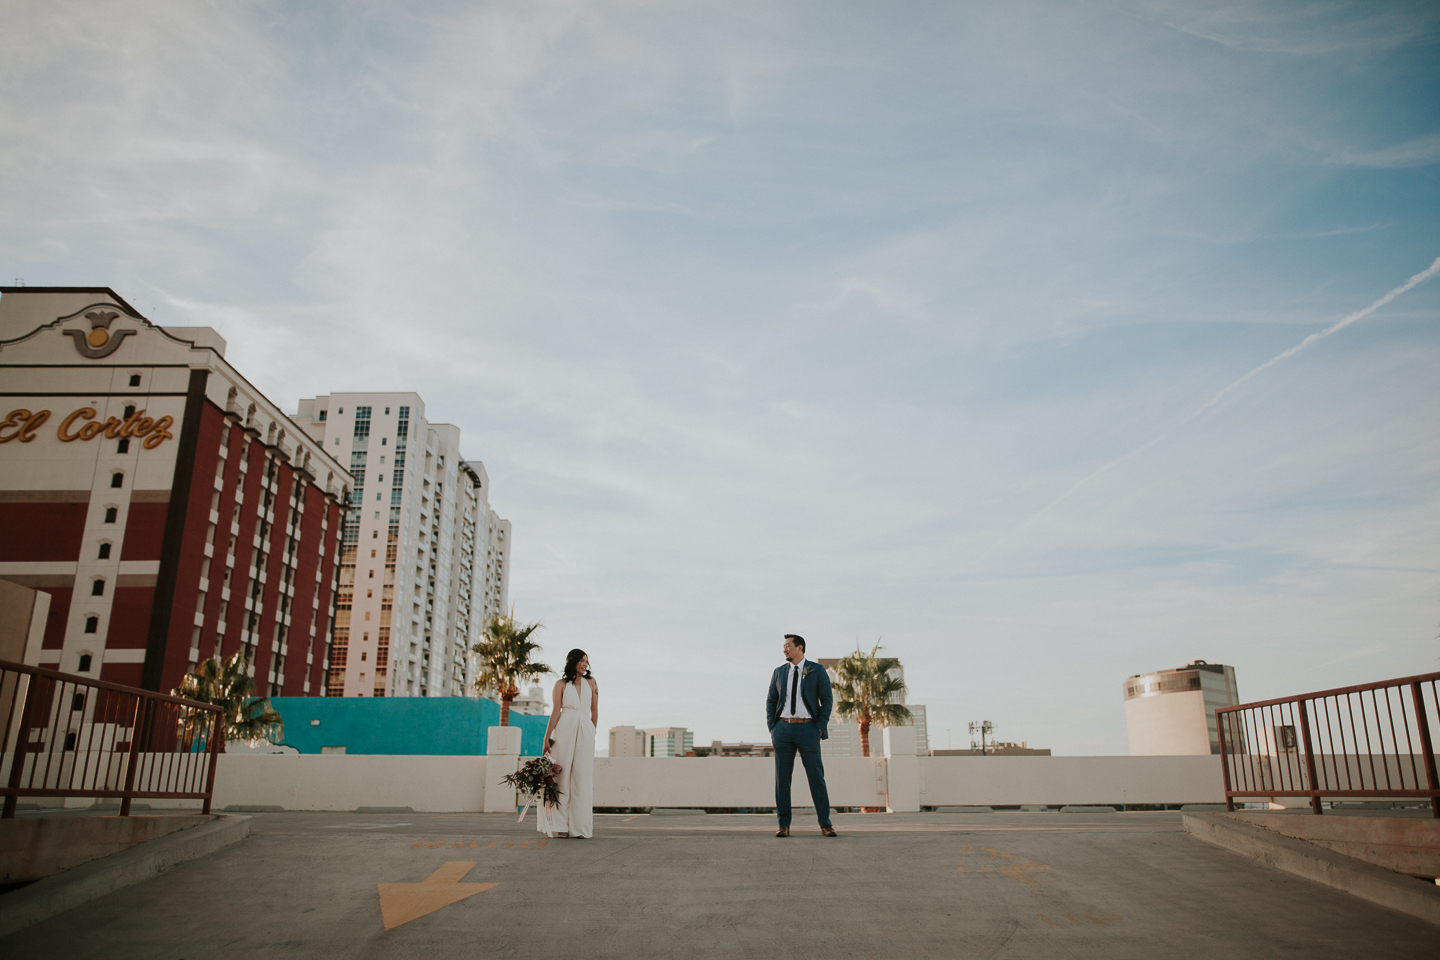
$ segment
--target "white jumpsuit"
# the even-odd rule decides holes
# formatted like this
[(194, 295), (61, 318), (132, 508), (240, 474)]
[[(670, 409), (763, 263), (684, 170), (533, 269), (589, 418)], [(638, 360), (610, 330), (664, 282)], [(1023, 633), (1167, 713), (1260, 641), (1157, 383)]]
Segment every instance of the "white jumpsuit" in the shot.
[(589, 681), (582, 678), (578, 692), (574, 683), (565, 683), (560, 717), (552, 734), (554, 742), (549, 754), (552, 761), (561, 767), (557, 780), (561, 798), (554, 807), (547, 808), (542, 804), (537, 812), (537, 828), (549, 837), (564, 832), (576, 837), (593, 837), (593, 774), (596, 732), (591, 717), (592, 692)]

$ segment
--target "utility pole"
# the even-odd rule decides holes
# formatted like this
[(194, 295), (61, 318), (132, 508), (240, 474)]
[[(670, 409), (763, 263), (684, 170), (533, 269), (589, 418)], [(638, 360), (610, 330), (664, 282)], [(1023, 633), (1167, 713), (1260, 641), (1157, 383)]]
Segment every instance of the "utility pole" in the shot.
[[(968, 728), (972, 738), (971, 743), (971, 749), (979, 747), (983, 756), (987, 755), (986, 737), (993, 734), (993, 726), (990, 720), (969, 722)], [(978, 732), (979, 740), (978, 745), (974, 738)]]

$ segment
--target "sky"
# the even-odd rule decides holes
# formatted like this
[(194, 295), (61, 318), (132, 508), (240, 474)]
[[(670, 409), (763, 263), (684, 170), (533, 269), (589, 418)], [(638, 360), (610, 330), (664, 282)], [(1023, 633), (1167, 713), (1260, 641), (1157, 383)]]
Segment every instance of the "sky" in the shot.
[[(1440, 670), (1440, 282), (1424, 278), (1440, 253), (1440, 6), (1425, 2), (584, 3), (0, 2), (0, 279), (36, 285), (110, 286), (156, 323), (219, 329), (231, 362), (283, 408), (330, 391), (419, 391), (431, 420), (454, 422), (492, 479), (492, 506), (514, 524), (510, 598), (519, 619), (543, 621), (544, 656), (557, 667), (572, 646), (590, 653), (608, 726), (688, 726), (699, 742), (765, 739), (763, 693), (786, 631), (805, 635), (813, 658), (874, 646), (900, 659), (935, 748), (968, 746), (967, 721), (991, 719), (997, 736), (1070, 755), (1127, 753), (1122, 684), (1129, 675), (1204, 660), (1234, 665), (1243, 701)], [(1421, 281), (1332, 333), (1307, 342), (1421, 275)]]

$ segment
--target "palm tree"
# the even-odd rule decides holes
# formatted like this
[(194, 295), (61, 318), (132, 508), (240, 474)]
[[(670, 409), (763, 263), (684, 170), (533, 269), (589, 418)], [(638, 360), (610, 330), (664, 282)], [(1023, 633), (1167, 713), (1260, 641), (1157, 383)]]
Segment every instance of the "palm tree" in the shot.
[[(221, 752), (226, 752), (226, 740), (282, 739), (284, 734), (283, 717), (273, 709), (269, 697), (253, 697), (254, 681), (249, 672), (249, 663), (242, 651), (238, 651), (222, 666), (218, 657), (203, 661), (184, 677), (180, 686), (172, 690), (172, 695), (222, 707), (222, 736), (218, 745)], [(179, 734), (187, 746), (209, 735), (211, 714), (207, 712), (182, 710), (179, 722)]]
[(554, 671), (543, 663), (532, 662), (531, 658), (541, 647), (530, 640), (531, 635), (543, 626), (539, 621), (521, 625), (515, 620), (513, 610), (509, 615), (501, 614), (493, 616), (486, 622), (483, 641), (471, 649), (480, 658), (479, 671), (474, 682), (475, 689), (481, 693), (493, 687), (500, 697), (501, 707), (499, 726), (508, 726), (510, 704), (520, 692), (519, 683), (526, 680), (537, 679)]
[(842, 718), (857, 720), (859, 724), (863, 757), (870, 757), (869, 732), (872, 723), (882, 726), (898, 725), (911, 718), (911, 713), (905, 705), (891, 701), (906, 691), (904, 680), (890, 673), (900, 666), (898, 659), (876, 656), (881, 648), (878, 640), (870, 653), (865, 653), (857, 646), (857, 650), (839, 661), (834, 689), (839, 714)]

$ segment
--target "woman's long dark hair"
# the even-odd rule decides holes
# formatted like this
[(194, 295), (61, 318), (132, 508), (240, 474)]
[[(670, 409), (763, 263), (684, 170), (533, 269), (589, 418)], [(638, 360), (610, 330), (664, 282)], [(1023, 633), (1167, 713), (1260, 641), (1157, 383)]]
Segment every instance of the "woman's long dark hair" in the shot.
[[(585, 651), (577, 648), (570, 651), (567, 655), (566, 662), (562, 678), (567, 683), (575, 682), (577, 678), (577, 670), (579, 661), (587, 656)], [(583, 676), (587, 679), (591, 678), (591, 674), (588, 670)]]

